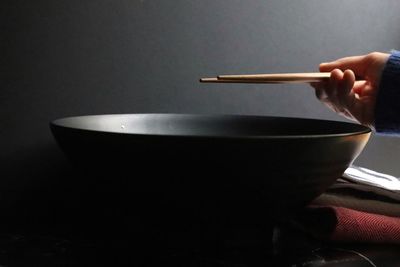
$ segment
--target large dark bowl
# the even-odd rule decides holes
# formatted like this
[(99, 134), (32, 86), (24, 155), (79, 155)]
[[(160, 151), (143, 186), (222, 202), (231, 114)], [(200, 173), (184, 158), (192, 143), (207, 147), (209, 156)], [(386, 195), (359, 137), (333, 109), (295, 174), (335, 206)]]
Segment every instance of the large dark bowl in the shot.
[(95, 192), (93, 206), (97, 203), (112, 203), (107, 210), (117, 206), (123, 207), (121, 213), (130, 214), (131, 219), (136, 216), (143, 222), (147, 220), (159, 225), (179, 225), (178, 229), (185, 229), (184, 224), (194, 230), (194, 225), (209, 222), (225, 225), (240, 224), (264, 223), (272, 217), (280, 219), (289, 216), (326, 190), (360, 154), (370, 137), (370, 129), (361, 125), (334, 121), (293, 118), (253, 116), (223, 115), (145, 114), (127, 114), (72, 117), (55, 120), (51, 124), (51, 130), (62, 149), (76, 166), (83, 178), (76, 182), (77, 187), (83, 186), (87, 192)]

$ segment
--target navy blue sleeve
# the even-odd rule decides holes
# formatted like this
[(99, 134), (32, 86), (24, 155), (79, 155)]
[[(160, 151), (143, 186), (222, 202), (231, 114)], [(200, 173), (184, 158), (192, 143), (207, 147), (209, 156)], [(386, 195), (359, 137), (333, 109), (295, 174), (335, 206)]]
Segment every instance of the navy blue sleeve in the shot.
[(400, 135), (400, 51), (394, 51), (390, 56), (386, 64), (381, 77), (375, 108), (375, 129), (377, 133), (383, 134)]

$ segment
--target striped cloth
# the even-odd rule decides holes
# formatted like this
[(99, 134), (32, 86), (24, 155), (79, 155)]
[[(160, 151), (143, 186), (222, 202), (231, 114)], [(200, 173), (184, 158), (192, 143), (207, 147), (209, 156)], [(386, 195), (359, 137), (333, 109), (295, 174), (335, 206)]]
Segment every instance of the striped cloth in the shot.
[(351, 166), (341, 178), (329, 189), (298, 214), (291, 223), (297, 228), (320, 240), (328, 241), (341, 242), (379, 243), (394, 244), (400, 244), (400, 183), (398, 178), (356, 166)]
[(394, 244), (400, 244), (400, 218), (381, 215), (363, 212), (341, 207), (327, 206), (309, 206), (298, 215), (294, 223), (296, 227), (301, 229), (315, 238), (326, 241), (343, 242), (377, 243)]

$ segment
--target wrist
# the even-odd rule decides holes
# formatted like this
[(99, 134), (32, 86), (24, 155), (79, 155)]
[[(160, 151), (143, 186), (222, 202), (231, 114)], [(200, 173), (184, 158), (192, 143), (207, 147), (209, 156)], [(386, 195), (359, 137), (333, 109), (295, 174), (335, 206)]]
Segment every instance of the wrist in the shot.
[(389, 134), (400, 134), (400, 95), (400, 51), (393, 51), (389, 57), (383, 69), (378, 89), (374, 113), (375, 115), (375, 121), (374, 125), (375, 129), (378, 133)]

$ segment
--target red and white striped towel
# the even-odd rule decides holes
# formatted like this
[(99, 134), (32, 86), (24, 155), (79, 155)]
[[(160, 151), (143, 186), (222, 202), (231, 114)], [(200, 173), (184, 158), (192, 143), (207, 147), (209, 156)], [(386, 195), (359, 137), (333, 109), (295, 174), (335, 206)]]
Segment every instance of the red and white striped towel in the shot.
[(328, 206), (309, 206), (299, 213), (294, 222), (295, 225), (318, 239), (327, 241), (344, 242), (379, 243), (392, 244), (400, 244), (400, 218), (358, 211), (342, 207)]

